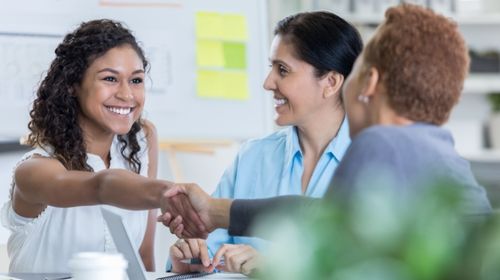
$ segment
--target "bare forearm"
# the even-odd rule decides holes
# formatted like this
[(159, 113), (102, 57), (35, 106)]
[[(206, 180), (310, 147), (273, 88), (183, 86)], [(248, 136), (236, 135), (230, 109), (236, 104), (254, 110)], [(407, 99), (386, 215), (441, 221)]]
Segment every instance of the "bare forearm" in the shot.
[(95, 176), (97, 191), (97, 197), (100, 203), (112, 205), (123, 208), (134, 210), (159, 208), (161, 196), (168, 188), (169, 182), (162, 180), (153, 179), (141, 176), (126, 170), (112, 169), (99, 172)]
[(232, 200), (226, 199), (212, 199), (209, 211), (209, 215), (211, 220), (212, 220), (215, 227), (216, 228), (227, 228), (229, 227), (230, 215), (230, 210), (232, 202)]

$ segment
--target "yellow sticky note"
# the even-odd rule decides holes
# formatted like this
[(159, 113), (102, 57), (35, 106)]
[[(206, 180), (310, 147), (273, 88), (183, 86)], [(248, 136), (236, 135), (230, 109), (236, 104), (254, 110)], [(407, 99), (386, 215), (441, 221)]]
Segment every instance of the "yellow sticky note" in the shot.
[(197, 40), (196, 53), (197, 65), (200, 67), (224, 67), (225, 63), (225, 50), (223, 43), (219, 41), (209, 40)]
[(198, 70), (197, 77), (197, 95), (201, 97), (219, 97), (223, 96), (223, 92), (221, 90), (220, 80), (218, 71)]
[(229, 72), (224, 75), (225, 82), (224, 97), (227, 99), (243, 100), (247, 100), (249, 96), (248, 85), (248, 77), (246, 72)]
[(220, 13), (208, 12), (198, 12), (195, 19), (196, 23), (196, 37), (199, 38), (220, 39), (222, 36), (224, 23), (223, 18)]
[(221, 14), (221, 19), (223, 30), (221, 33), (223, 39), (230, 40), (244, 41), (248, 39), (248, 33), (246, 19), (245, 15), (233, 14)]
[(249, 98), (248, 89), (248, 78), (246, 72), (240, 71), (233, 72), (228, 71), (200, 70), (198, 71), (197, 90), (197, 95), (201, 97), (210, 98), (230, 99), (235, 100), (245, 100)]

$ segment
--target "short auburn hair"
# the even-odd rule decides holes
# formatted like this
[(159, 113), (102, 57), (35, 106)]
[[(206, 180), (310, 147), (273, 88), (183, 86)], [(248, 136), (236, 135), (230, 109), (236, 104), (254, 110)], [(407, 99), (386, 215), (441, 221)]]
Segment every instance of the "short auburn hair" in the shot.
[(414, 121), (425, 122), (441, 125), (446, 122), (454, 105), (458, 102), (469, 67), (468, 48), (455, 23), (444, 17), (435, 13), (429, 9), (414, 5), (404, 4), (388, 9), (385, 14), (385, 20), (372, 40), (368, 43), (364, 52), (364, 58), (366, 65), (375, 67), (381, 74), (382, 83), (386, 88), (389, 100), (389, 104), (398, 114)]

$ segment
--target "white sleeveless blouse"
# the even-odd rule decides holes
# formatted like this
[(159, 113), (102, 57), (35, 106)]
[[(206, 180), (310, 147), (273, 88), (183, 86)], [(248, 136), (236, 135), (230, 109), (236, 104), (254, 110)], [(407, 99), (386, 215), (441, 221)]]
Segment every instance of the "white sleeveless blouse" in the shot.
[[(140, 247), (144, 237), (147, 224), (148, 211), (134, 211), (122, 209), (106, 205), (70, 207), (71, 208), (61, 208), (49, 206), (36, 218), (29, 218), (23, 217), (14, 212), (10, 200), (3, 205), (1, 213), (2, 224), (11, 231), (7, 246), (10, 262), (9, 271), (18, 273), (25, 272), (35, 273), (50, 272), (69, 273), (68, 262), (74, 253), (85, 251), (110, 252), (116, 252), (116, 249), (101, 213), (100, 208), (107, 208), (120, 214), (136, 248)], [(110, 150), (111, 159), (110, 168), (115, 169), (130, 169), (127, 162), (120, 153), (120, 145), (116, 136)], [(141, 165), (141, 175), (147, 176), (148, 162), (147, 141), (142, 130), (138, 135), (139, 143), (141, 147), (139, 154)], [(88, 158), (87, 162), (96, 172), (106, 168), (100, 157), (92, 154), (87, 154)], [(49, 153), (42, 149), (38, 148), (25, 154), (18, 164), (35, 154), (48, 157)], [(11, 182), (14, 186), (14, 177)]]

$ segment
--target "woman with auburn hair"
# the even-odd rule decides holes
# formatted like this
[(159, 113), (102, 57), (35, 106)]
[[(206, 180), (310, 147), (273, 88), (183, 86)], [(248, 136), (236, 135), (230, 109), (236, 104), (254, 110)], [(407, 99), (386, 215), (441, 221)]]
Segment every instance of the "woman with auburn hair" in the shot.
[[(336, 203), (348, 200), (351, 196), (371, 189), (381, 183), (390, 188), (397, 198), (408, 198), (427, 187), (440, 187), (439, 182), (445, 182), (461, 191), (462, 197), (461, 211), (467, 215), (487, 215), (491, 213), (491, 207), (484, 189), (477, 183), (467, 161), (456, 152), (451, 134), (440, 126), (447, 121), (452, 109), (459, 99), (469, 65), (468, 50), (456, 24), (446, 18), (420, 6), (405, 4), (388, 9), (383, 22), (356, 62), (353, 71), (347, 80), (343, 93), (345, 106), (349, 121), (352, 143), (336, 170), (324, 200)], [(187, 194), (208, 229), (227, 228), (232, 235), (252, 235), (249, 230), (258, 217), (279, 208), (283, 208), (294, 211), (315, 201), (309, 198), (292, 196), (253, 200), (228, 200), (211, 198), (195, 185), (180, 185), (168, 195)], [(163, 222), (174, 232), (182, 224), (170, 218), (179, 215), (185, 216), (181, 210), (163, 215)], [(221, 258), (217, 255), (213, 262), (216, 266)], [(193, 222), (185, 219), (185, 225)]]

